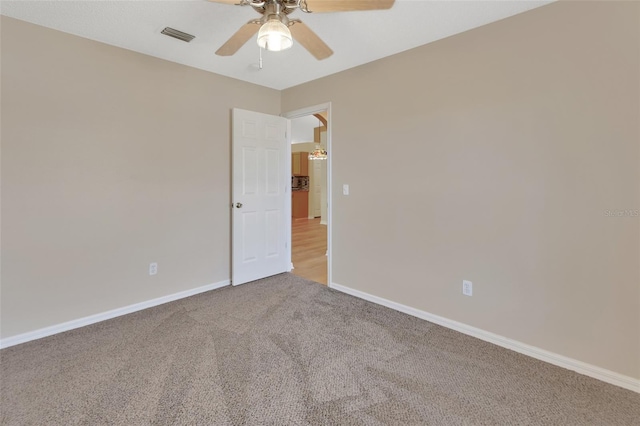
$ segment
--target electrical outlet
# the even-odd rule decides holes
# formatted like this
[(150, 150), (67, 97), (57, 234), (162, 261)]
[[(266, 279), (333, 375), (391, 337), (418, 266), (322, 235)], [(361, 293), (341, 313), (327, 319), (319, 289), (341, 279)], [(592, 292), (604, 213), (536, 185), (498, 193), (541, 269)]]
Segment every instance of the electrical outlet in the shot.
[(472, 285), (473, 285), (471, 281), (463, 280), (463, 284), (462, 291), (464, 295), (471, 296), (472, 296), (473, 289), (472, 291)]
[(158, 264), (155, 262), (151, 263), (150, 262), (149, 269), (149, 275), (156, 275), (158, 271)]

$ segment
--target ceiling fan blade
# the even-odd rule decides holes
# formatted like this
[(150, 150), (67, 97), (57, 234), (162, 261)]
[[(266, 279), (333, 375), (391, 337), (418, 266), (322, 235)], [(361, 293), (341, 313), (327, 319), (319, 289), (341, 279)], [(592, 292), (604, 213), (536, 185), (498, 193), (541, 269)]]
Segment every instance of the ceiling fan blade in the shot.
[(305, 24), (298, 20), (291, 20), (292, 24), (290, 28), (293, 38), (297, 41), (315, 57), (319, 60), (325, 59), (332, 55), (333, 51)]
[(226, 4), (237, 5), (241, 3), (241, 0), (208, 0), (212, 2), (213, 2)]
[(251, 37), (257, 33), (260, 27), (254, 21), (250, 21), (250, 22), (244, 25), (224, 44), (216, 51), (216, 55), (223, 56), (230, 56), (236, 53)]
[(331, 12), (354, 11), (375, 10), (390, 9), (396, 0), (306, 0), (307, 8), (309, 12)]

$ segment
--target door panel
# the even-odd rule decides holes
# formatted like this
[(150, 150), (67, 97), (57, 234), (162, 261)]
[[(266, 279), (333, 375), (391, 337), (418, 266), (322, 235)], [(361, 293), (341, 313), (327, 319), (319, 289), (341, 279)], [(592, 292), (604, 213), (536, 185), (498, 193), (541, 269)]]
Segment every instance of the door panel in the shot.
[(287, 271), (289, 265), (286, 240), (287, 236), (288, 217), (287, 206), (288, 182), (287, 141), (286, 136), (287, 120), (283, 118), (234, 108), (233, 113), (232, 160), (232, 284), (237, 285)]
[(279, 224), (280, 216), (277, 210), (267, 211), (265, 215), (266, 221), (266, 225), (265, 229), (266, 233), (266, 257), (271, 258), (280, 254), (278, 248), (278, 242), (279, 238), (278, 232), (281, 231), (281, 227)]
[(258, 167), (258, 154), (255, 148), (242, 147), (242, 195), (256, 195), (258, 188), (258, 177), (257, 173)]
[(270, 149), (265, 150), (266, 160), (266, 193), (269, 195), (277, 195), (281, 189), (280, 187), (281, 183), (279, 178), (281, 174), (280, 164), (279, 157), (280, 153), (278, 150)]
[(242, 264), (246, 265), (251, 262), (255, 262), (257, 260), (256, 245), (252, 243), (252, 236), (259, 232), (258, 226), (257, 213), (255, 212), (244, 211), (240, 213), (241, 217), (243, 238), (242, 251)]

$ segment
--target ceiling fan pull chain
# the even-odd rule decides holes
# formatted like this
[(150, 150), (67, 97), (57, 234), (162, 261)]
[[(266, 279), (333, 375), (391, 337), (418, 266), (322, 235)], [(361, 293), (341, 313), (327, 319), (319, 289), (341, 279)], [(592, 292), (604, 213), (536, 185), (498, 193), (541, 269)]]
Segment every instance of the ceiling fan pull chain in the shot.
[(262, 47), (259, 47), (259, 70), (262, 70), (263, 68)]

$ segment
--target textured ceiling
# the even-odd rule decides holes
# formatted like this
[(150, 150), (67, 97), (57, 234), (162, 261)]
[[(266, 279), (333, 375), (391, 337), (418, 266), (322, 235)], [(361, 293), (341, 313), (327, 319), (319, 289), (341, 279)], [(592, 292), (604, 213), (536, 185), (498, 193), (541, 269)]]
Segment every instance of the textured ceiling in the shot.
[[(213, 53), (244, 23), (259, 16), (252, 8), (215, 3), (204, 0), (140, 1), (133, 0), (121, 1), (88, 0), (78, 1), (4, 1), (0, 2), (0, 12), (4, 15), (171, 61), (276, 89), (284, 89), (403, 51), (550, 3), (550, 1), (452, 1), (398, 0), (391, 10), (377, 11), (306, 14), (296, 10), (290, 17), (300, 18), (334, 50), (334, 56), (319, 62), (297, 43), (287, 52), (263, 52), (263, 69), (259, 69), (259, 49), (253, 38), (232, 57), (218, 57)], [(197, 37), (190, 44), (159, 34), (166, 25)]]

